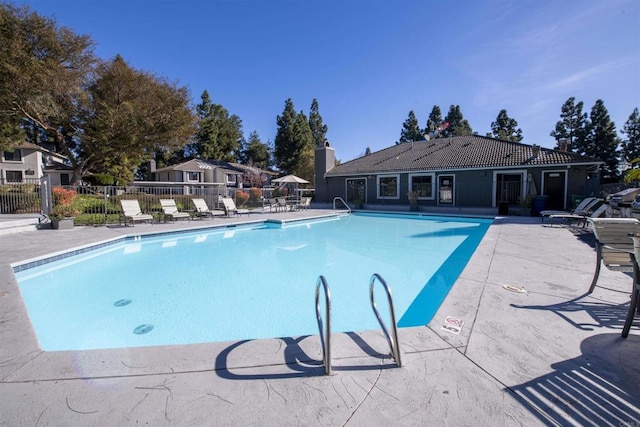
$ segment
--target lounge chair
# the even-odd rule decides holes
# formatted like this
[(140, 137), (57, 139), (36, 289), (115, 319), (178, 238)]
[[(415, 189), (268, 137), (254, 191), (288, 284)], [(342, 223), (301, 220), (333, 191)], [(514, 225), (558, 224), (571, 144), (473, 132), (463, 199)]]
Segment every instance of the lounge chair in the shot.
[(288, 209), (286, 198), (282, 197), (278, 198), (276, 198), (276, 211), (281, 211), (281, 210), (286, 212)]
[(190, 219), (190, 214), (186, 212), (179, 211), (175, 202), (173, 199), (160, 199), (160, 203), (166, 220), (167, 217), (173, 220), (176, 220), (181, 218), (186, 219)]
[(273, 210), (277, 208), (277, 203), (275, 199), (273, 198), (266, 198), (268, 199), (264, 199), (263, 206), (263, 210), (268, 207), (269, 211), (269, 212), (273, 212)]
[(634, 268), (633, 282), (633, 286), (628, 314), (621, 334), (623, 338), (627, 337), (636, 314), (640, 314), (640, 269), (638, 266), (638, 262), (640, 259), (640, 237), (633, 237), (630, 239), (633, 243), (633, 256), (632, 256)]
[(299, 210), (305, 209), (309, 209), (310, 207), (311, 197), (301, 197), (300, 201), (297, 206), (297, 209), (301, 209)]
[(143, 213), (140, 207), (138, 200), (120, 200), (121, 205), (123, 213), (125, 227), (127, 224), (127, 220), (130, 220), (132, 227), (136, 221), (153, 221), (153, 215)]
[(607, 205), (602, 203), (597, 209), (590, 213), (580, 214), (554, 214), (549, 216), (549, 219), (559, 219), (564, 221), (570, 224), (574, 222), (582, 223), (582, 226), (585, 226), (588, 219), (600, 218), (602, 216), (606, 213)]
[(633, 261), (631, 255), (633, 251), (633, 242), (630, 235), (635, 234), (640, 234), (640, 220), (633, 218), (589, 218), (588, 221), (592, 227), (596, 241), (596, 268), (593, 279), (588, 292), (592, 293), (595, 287), (600, 271), (602, 265), (613, 271), (633, 272)]
[(223, 216), (227, 214), (222, 210), (210, 210), (205, 200), (201, 198), (193, 198), (192, 201), (196, 209), (197, 214), (201, 219), (205, 217)]
[(603, 202), (603, 200), (595, 197), (587, 197), (581, 202), (571, 211), (553, 210), (541, 210), (540, 215), (543, 222), (545, 218), (548, 218), (552, 215), (584, 215), (591, 211), (595, 208), (598, 203)]
[(238, 209), (235, 204), (235, 203), (232, 198), (228, 197), (222, 197), (222, 200), (225, 211), (227, 216), (231, 216), (232, 214), (237, 215), (243, 214), (243, 213), (248, 215), (250, 211), (247, 209)]

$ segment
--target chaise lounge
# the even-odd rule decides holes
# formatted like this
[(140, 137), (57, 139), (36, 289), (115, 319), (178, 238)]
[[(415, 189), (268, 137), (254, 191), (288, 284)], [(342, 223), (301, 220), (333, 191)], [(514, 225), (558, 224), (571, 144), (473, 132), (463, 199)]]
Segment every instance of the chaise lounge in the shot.
[(153, 221), (153, 215), (143, 213), (140, 207), (138, 200), (120, 200), (121, 205), (123, 213), (125, 227), (127, 224), (127, 220), (130, 220), (132, 227), (136, 221)]
[(178, 207), (173, 199), (160, 199), (160, 203), (166, 220), (167, 217), (173, 220), (176, 220), (181, 218), (186, 219), (190, 219), (190, 214), (186, 212), (179, 211)]
[(602, 264), (611, 271), (633, 272), (633, 261), (631, 255), (633, 252), (633, 242), (631, 238), (632, 235), (640, 235), (640, 220), (633, 218), (589, 218), (588, 220), (592, 228), (596, 242), (596, 267), (593, 279), (588, 292), (592, 293), (596, 286)]
[(238, 215), (243, 214), (243, 213), (248, 215), (250, 211), (247, 209), (238, 209), (235, 204), (235, 203), (232, 198), (228, 197), (221, 197), (223, 204), (227, 216), (231, 216), (231, 214)]
[(210, 210), (205, 200), (201, 198), (193, 198), (192, 201), (196, 209), (197, 214), (201, 219), (205, 217), (210, 217), (212, 218), (216, 216), (223, 216), (227, 214), (222, 210)]

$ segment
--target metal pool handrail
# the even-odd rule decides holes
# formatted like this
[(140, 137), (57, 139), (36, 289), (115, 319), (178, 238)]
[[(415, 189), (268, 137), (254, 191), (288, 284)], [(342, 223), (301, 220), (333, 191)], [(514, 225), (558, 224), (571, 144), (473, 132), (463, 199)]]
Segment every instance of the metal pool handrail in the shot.
[[(330, 305), (331, 301), (330, 293), (328, 285), (324, 276), (320, 275), (318, 278), (316, 285), (315, 299), (316, 303), (316, 313), (322, 347), (323, 353), (323, 362), (325, 375), (331, 375), (331, 369), (331, 309)], [(322, 317), (320, 313), (320, 305), (319, 301), (320, 293), (320, 288), (321, 284), (324, 289), (325, 299), (325, 311), (326, 321), (324, 334), (323, 331), (323, 324)]]
[(336, 202), (337, 200), (341, 201), (344, 206), (345, 206), (347, 211), (351, 214), (351, 210), (348, 204), (340, 197), (335, 197), (333, 200), (333, 210), (336, 211)]
[[(386, 282), (378, 273), (374, 273), (371, 277), (369, 284), (370, 286), (370, 297), (372, 308), (380, 324), (391, 350), (391, 355), (394, 359), (398, 367), (402, 366), (401, 361), (397, 329), (393, 302), (390, 289)], [(377, 309), (374, 296), (374, 286), (377, 279), (382, 285), (387, 293), (388, 302), (390, 307), (390, 312), (393, 335), (393, 342), (390, 336), (389, 332)]]

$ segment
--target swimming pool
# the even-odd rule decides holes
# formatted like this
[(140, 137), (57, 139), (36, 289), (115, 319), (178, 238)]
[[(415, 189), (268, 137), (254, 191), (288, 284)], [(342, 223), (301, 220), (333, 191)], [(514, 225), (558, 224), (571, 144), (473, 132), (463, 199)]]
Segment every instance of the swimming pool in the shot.
[[(30, 268), (14, 269), (24, 301), (41, 347), (44, 351), (92, 349), (185, 344), (318, 334), (315, 313), (315, 285), (319, 275), (325, 275), (332, 293), (332, 328), (334, 332), (360, 331), (379, 327), (370, 306), (368, 282), (372, 273), (379, 273), (392, 289), (399, 327), (424, 325), (429, 322), (489, 227), (490, 219), (381, 214), (354, 214), (346, 216), (286, 223), (264, 222), (126, 239)], [(386, 299), (379, 297), (378, 307), (386, 317)]]

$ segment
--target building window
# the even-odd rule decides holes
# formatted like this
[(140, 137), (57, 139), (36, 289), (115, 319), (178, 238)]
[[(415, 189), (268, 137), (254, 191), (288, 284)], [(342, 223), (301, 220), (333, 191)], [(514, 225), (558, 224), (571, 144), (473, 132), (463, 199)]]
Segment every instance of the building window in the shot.
[(398, 174), (393, 176), (382, 176), (378, 177), (378, 198), (397, 199), (399, 198), (399, 178)]
[(227, 183), (231, 184), (235, 184), (237, 180), (236, 179), (236, 175), (227, 174)]
[(6, 171), (6, 181), (8, 182), (21, 183), (23, 180), (23, 176), (22, 171)]
[(189, 172), (188, 171), (187, 176), (188, 181), (197, 182), (199, 181), (199, 172)]
[(4, 152), (3, 156), (5, 161), (10, 161), (21, 162), (22, 160), (21, 151), (20, 149), (16, 149), (13, 151), (4, 151)]
[(428, 175), (414, 175), (410, 176), (410, 190), (417, 192), (419, 199), (434, 199), (434, 185), (435, 183), (433, 173)]
[(67, 173), (61, 173), (60, 176), (60, 184), (64, 186), (65, 185), (69, 185), (70, 183), (70, 175)]

